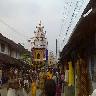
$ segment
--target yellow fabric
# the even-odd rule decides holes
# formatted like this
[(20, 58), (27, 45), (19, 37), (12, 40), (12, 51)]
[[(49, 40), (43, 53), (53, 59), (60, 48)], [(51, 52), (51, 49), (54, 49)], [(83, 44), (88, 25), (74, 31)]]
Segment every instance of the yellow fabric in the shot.
[(34, 81), (32, 84), (32, 96), (36, 96), (36, 83)]
[(52, 76), (53, 74), (49, 72), (47, 72), (47, 79), (52, 79)]
[(69, 66), (69, 85), (68, 83), (69, 86), (74, 85), (74, 71), (72, 66), (72, 62), (68, 62)]

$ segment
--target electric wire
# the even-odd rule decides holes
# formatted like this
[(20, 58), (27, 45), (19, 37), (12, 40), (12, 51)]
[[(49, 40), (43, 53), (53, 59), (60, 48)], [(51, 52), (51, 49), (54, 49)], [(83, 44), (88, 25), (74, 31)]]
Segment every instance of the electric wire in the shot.
[(27, 40), (28, 39), (25, 35), (21, 33), (16, 29), (12, 26), (5, 22), (4, 20), (0, 19), (0, 22), (6, 26), (13, 31), (16, 35), (21, 36)]
[[(71, 16), (71, 18), (69, 22), (69, 24), (66, 30), (65, 30), (65, 33), (63, 29), (64, 26), (63, 24), (61, 24), (61, 26), (60, 26), (61, 28), (60, 28), (59, 39), (62, 35), (64, 35), (64, 39), (62, 40), (62, 43), (60, 44), (65, 45), (66, 44), (66, 38), (67, 38), (68, 33), (70, 29), (72, 27), (72, 25), (76, 17), (77, 19), (78, 13), (79, 13), (82, 7), (84, 2), (84, 0), (76, 0), (76, 3), (73, 2), (71, 1), (71, 2), (68, 2), (66, 3), (67, 5), (66, 6), (64, 6), (64, 9), (66, 9), (66, 11), (64, 10), (63, 15), (65, 15), (64, 19), (66, 19), (67, 16), (68, 16), (70, 10), (67, 10), (68, 6), (68, 3), (70, 8), (73, 6), (73, 3), (75, 4), (75, 8), (73, 9), (73, 12)], [(64, 21), (62, 23), (64, 23)], [(70, 4), (69, 4), (70, 3)], [(67, 7), (67, 8), (66, 8)], [(63, 26), (62, 25), (63, 25)], [(63, 32), (64, 32), (64, 33)], [(63, 34), (62, 33), (63, 33)], [(64, 34), (65, 34), (65, 35)], [(64, 47), (64, 46), (63, 47)]]

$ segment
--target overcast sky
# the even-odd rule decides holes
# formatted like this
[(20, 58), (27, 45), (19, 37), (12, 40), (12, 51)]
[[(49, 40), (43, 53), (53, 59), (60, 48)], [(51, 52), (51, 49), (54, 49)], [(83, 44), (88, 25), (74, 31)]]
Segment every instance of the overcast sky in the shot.
[[(63, 37), (63, 39), (65, 38), (63, 33), (66, 33), (65, 30), (67, 28), (70, 21), (71, 15), (72, 17), (72, 12), (73, 12), (76, 5), (76, 1), (80, 1), (81, 2), (80, 4), (82, 4), (82, 2), (84, 2), (82, 8), (81, 8), (78, 16), (74, 19), (75, 23), (73, 22), (73, 26), (74, 25), (72, 28), (76, 25), (75, 24), (78, 20), (78, 17), (79, 19), (82, 12), (89, 0), (0, 0), (0, 32), (5, 36), (13, 40), (17, 43), (24, 43), (27, 49), (29, 46), (27, 42), (28, 39), (34, 36), (33, 34), (35, 29), (39, 22), (41, 20), (43, 24), (45, 27), (46, 33), (47, 31), (47, 36), (49, 44), (48, 49), (51, 50), (55, 51), (55, 40), (58, 38), (62, 40)], [(60, 34), (62, 24), (63, 25), (62, 30), (62, 31)], [(67, 35), (70, 36), (70, 35), (71, 34)], [(17, 30), (14, 30), (15, 29)]]

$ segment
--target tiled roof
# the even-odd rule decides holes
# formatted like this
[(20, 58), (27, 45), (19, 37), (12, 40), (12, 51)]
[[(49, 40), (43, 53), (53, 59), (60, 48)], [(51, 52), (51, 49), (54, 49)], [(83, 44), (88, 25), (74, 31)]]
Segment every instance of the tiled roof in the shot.
[(13, 41), (9, 39), (6, 37), (4, 37), (0, 32), (0, 41), (2, 41), (8, 44), (9, 47), (10, 45), (10, 48), (17, 50), (21, 52), (26, 49), (22, 46), (23, 45), (17, 44)]
[(0, 66), (8, 66), (6, 67), (10, 66), (9, 67), (13, 66), (18, 68), (23, 67), (25, 66), (26, 68), (30, 66), (29, 65), (23, 61), (19, 59), (14, 58), (2, 53), (0, 53)]
[(80, 50), (85, 48), (85, 49), (89, 47), (91, 48), (92, 47), (93, 49), (94, 45), (93, 43), (95, 42), (92, 42), (94, 38), (93, 39), (95, 31), (96, 22), (95, 18), (96, 20), (96, 10), (92, 10), (92, 11), (89, 15), (85, 17), (81, 17), (81, 18), (78, 23), (70, 37), (68, 42), (64, 47), (61, 53), (61, 58), (65, 58), (63, 57), (67, 58), (65, 57), (69, 55), (68, 54), (75, 50), (75, 51), (79, 49)]
[(14, 64), (12, 65), (16, 64), (20, 64), (19, 60), (16, 59), (5, 54), (1, 53), (0, 54), (0, 65), (3, 64), (5, 65), (10, 64)]

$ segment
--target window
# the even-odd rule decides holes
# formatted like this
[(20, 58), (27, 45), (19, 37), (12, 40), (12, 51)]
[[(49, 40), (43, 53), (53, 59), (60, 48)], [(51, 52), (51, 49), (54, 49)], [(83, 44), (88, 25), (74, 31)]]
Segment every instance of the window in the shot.
[(1, 52), (4, 52), (5, 50), (5, 44), (1, 43)]

